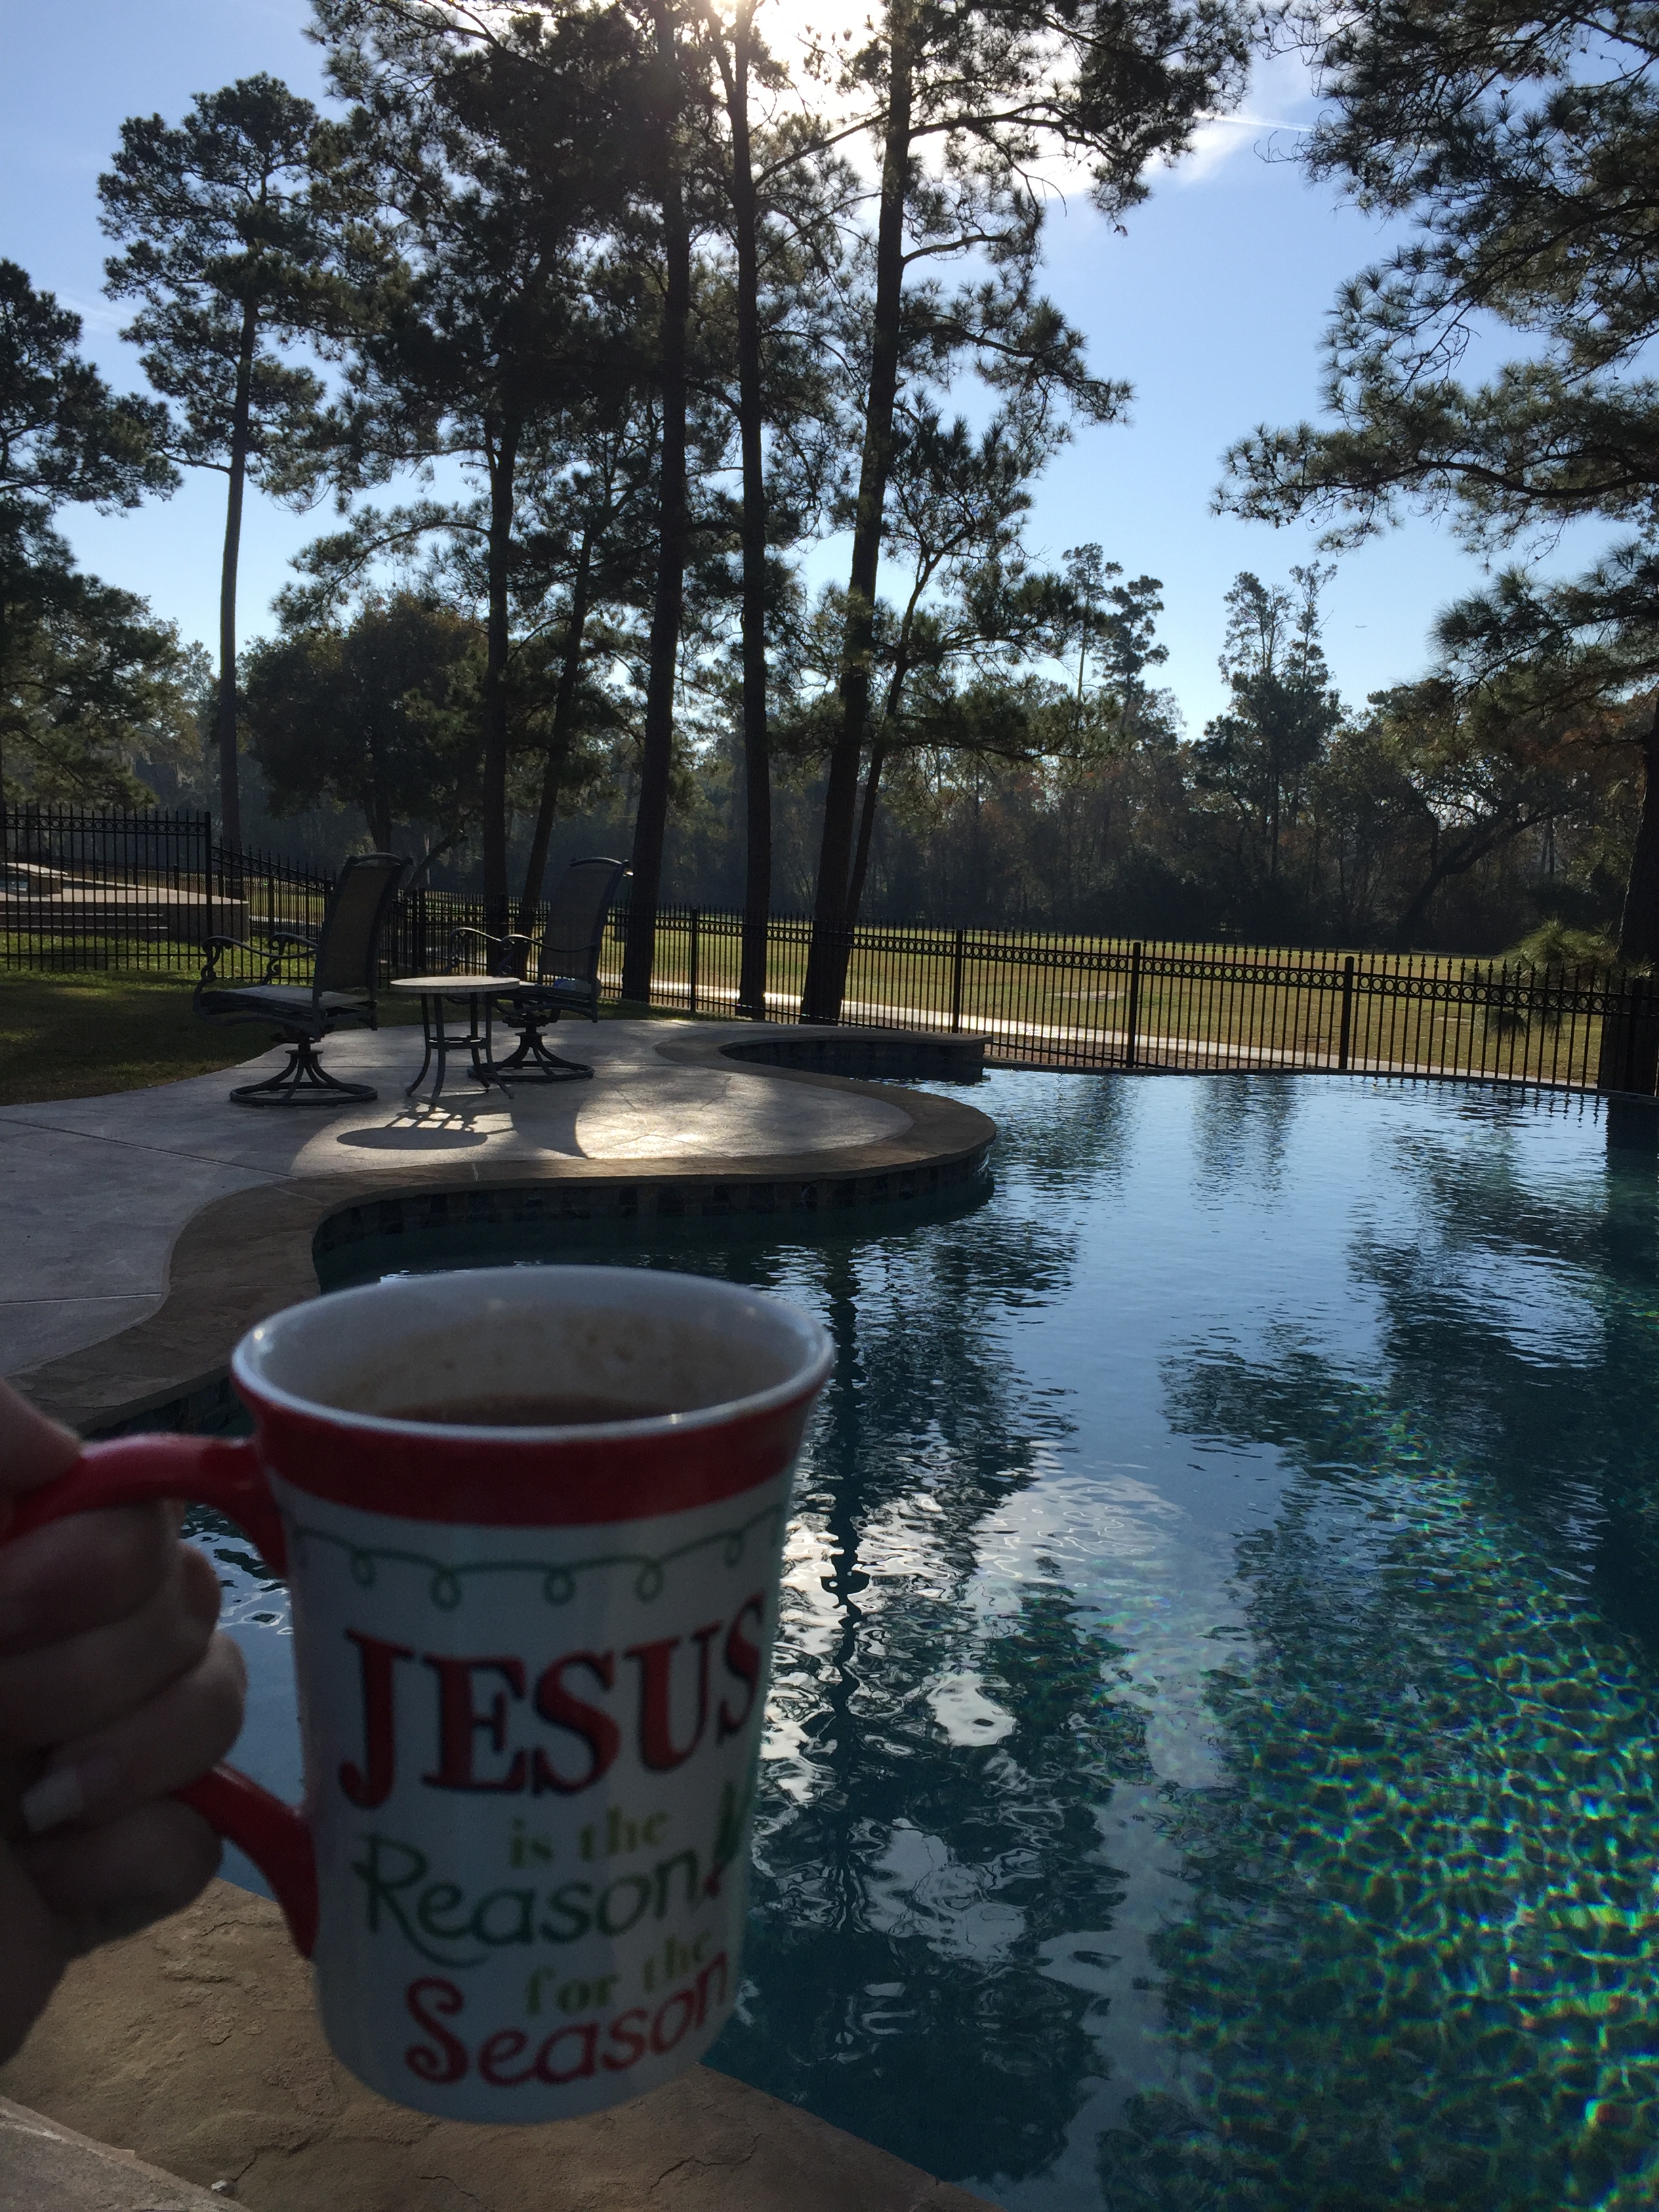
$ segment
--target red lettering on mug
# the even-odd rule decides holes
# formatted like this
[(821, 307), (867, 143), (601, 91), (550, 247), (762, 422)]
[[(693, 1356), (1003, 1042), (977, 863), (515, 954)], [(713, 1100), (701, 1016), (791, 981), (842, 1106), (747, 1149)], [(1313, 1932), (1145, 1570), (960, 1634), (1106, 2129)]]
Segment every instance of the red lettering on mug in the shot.
[[(592, 2077), (594, 2072), (599, 2023), (592, 2021), (579, 2024), (568, 2024), (554, 2032), (543, 2044), (536, 2057), (535, 2070), (538, 2079), (550, 2086), (563, 2086), (576, 2080)], [(580, 2040), (575, 2063), (556, 2069), (551, 2063), (552, 2053), (566, 2039), (574, 2037)]]
[(515, 1753), (505, 1773), (495, 1777), (478, 1776), (473, 1769), (477, 1736), (483, 1732), (496, 1754), (507, 1749), (507, 1692), (496, 1690), (483, 1711), (475, 1707), (473, 1677), (479, 1673), (495, 1673), (504, 1680), (514, 1699), (524, 1698), (526, 1670), (517, 1657), (454, 1658), (426, 1654), (422, 1660), (439, 1677), (439, 1765), (436, 1772), (422, 1775), (422, 1781), (431, 1786), (459, 1790), (513, 1792), (524, 1790), (528, 1761), (522, 1748)]
[(673, 1656), (684, 1639), (675, 1637), (629, 1648), (624, 1656), (638, 1662), (641, 1672), (639, 1743), (642, 1764), (653, 1771), (670, 1771), (689, 1759), (702, 1739), (708, 1714), (710, 1640), (717, 1635), (722, 1624), (717, 1620), (693, 1632), (690, 1640), (698, 1649), (696, 1719), (689, 1741), (681, 1748), (673, 1741), (672, 1704), (673, 1680)]
[(586, 1747), (586, 1771), (574, 1778), (567, 1778), (556, 1770), (544, 1750), (538, 1747), (533, 1756), (532, 1789), (537, 1794), (549, 1790), (574, 1795), (587, 1789), (607, 1771), (620, 1753), (621, 1732), (615, 1721), (599, 1707), (574, 1695), (563, 1680), (568, 1668), (586, 1669), (607, 1692), (615, 1686), (616, 1662), (615, 1653), (585, 1650), (568, 1654), (551, 1663), (537, 1680), (533, 1698), (536, 1711), (544, 1721), (573, 1735)]
[(733, 1716), (722, 1696), (717, 1717), (717, 1742), (723, 1742), (742, 1731), (752, 1711), (761, 1677), (762, 1651), (760, 1644), (743, 1634), (743, 1624), (752, 1613), (758, 1633), (763, 1620), (764, 1593), (757, 1592), (741, 1606), (728, 1631), (723, 1650), (724, 1663), (730, 1675), (746, 1686), (741, 1711)]
[[(518, 2088), (533, 2081), (555, 2088), (593, 2077), (599, 2065), (611, 2072), (628, 2071), (648, 2053), (667, 2057), (693, 2030), (704, 2027), (710, 2013), (711, 1982), (719, 1975), (718, 2003), (725, 2003), (729, 1983), (727, 1956), (723, 1951), (701, 1969), (695, 1979), (664, 1997), (653, 2015), (645, 2006), (632, 2007), (605, 2024), (596, 2019), (563, 2023), (546, 2036), (529, 2063), (524, 2063), (531, 2039), (521, 2028), (506, 2027), (488, 2035), (479, 2048), (477, 2060), (479, 2076), (493, 2087)], [(443, 2062), (424, 2048), (410, 2051), (408, 2063), (428, 2080), (457, 2081), (467, 2069), (465, 2048), (429, 2019), (418, 2001), (430, 1990), (436, 2008), (450, 2014), (461, 2008), (462, 1996), (453, 1983), (429, 1978), (411, 1985), (408, 2002), (417, 2020), (446, 2046), (449, 2070), (441, 2071)]]
[(503, 2029), (489, 2036), (478, 2051), (478, 2070), (483, 2080), (491, 2087), (517, 2087), (532, 2078), (537, 2069), (535, 2060), (520, 2072), (507, 2075), (500, 2069), (522, 2054), (528, 2045), (528, 2038), (519, 2029)]
[(465, 2045), (430, 2016), (433, 2010), (452, 2018), (462, 2009), (465, 2001), (461, 1990), (451, 1981), (439, 1977), (423, 1977), (410, 1984), (406, 1992), (406, 2006), (418, 2025), (440, 2046), (436, 2051), (418, 2043), (405, 2051), (405, 2063), (423, 2081), (435, 2084), (448, 2084), (460, 2080), (467, 2073), (469, 2060)]
[[(686, 1988), (675, 1992), (660, 2007), (652, 2024), (650, 2044), (653, 2053), (665, 2056), (676, 2046), (697, 2017), (697, 2001), (691, 1989)], [(679, 2016), (672, 2033), (669, 2033), (665, 2024), (672, 2013), (678, 2009)]]
[(646, 2035), (627, 2024), (635, 2021), (644, 2022), (647, 2016), (645, 2007), (636, 2007), (623, 2013), (611, 2022), (607, 2040), (627, 2055), (615, 2057), (608, 2049), (603, 2055), (602, 2063), (608, 2070), (626, 2071), (643, 2056), (647, 2048)]
[(348, 1800), (362, 1809), (374, 1809), (385, 1802), (395, 1782), (394, 1671), (396, 1661), (414, 1657), (413, 1650), (348, 1629), (344, 1634), (359, 1650), (364, 1722), (365, 1767), (360, 1769), (354, 1762), (342, 1762), (337, 1778)]

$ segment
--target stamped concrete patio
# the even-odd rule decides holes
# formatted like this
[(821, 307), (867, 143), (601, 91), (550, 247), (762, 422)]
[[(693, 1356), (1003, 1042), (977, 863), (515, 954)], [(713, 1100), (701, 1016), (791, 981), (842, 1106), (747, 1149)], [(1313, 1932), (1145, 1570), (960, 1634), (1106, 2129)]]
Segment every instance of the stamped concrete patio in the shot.
[(669, 1021), (613, 1021), (579, 1032), (593, 1079), (485, 1091), (454, 1062), (440, 1102), (404, 1095), (421, 1058), (418, 1035), (406, 1027), (331, 1039), (326, 1064), (341, 1076), (376, 1085), (374, 1103), (253, 1109), (227, 1103), (231, 1085), (280, 1062), (277, 1055), (175, 1084), (106, 1097), (0, 1109), (0, 1370), (76, 1425), (94, 1428), (222, 1370), (234, 1339), (264, 1314), (316, 1291), (311, 1240), (330, 1215), (393, 1193), (450, 1195), (556, 1188), (566, 1215), (801, 1208), (912, 1196), (977, 1171), (994, 1133), (992, 1123), (965, 1103), (753, 1060), (757, 1054), (927, 1073), (975, 1072), (978, 1040), (914, 1039), (890, 1033)]
[[(318, 1292), (315, 1250), (410, 1224), (498, 1218), (545, 1224), (757, 1213), (799, 1218), (861, 1207), (892, 1210), (967, 1188), (981, 1175), (995, 1126), (965, 1101), (848, 1079), (862, 1075), (969, 1076), (978, 1069), (979, 1041), (752, 1024), (611, 1021), (580, 1035), (593, 1080), (485, 1094), (459, 1068), (437, 1106), (403, 1096), (419, 1060), (418, 1034), (405, 1028), (331, 1041), (326, 1064), (380, 1089), (373, 1104), (251, 1110), (226, 1102), (242, 1070), (106, 1097), (0, 1109), (0, 1365), (40, 1403), (87, 1431), (183, 1405), (220, 1376), (234, 1339), (264, 1314)], [(78, 1963), (21, 2053), (0, 2076), (0, 2158), (1, 2212), (153, 2212), (232, 2199), (279, 2212), (972, 2212), (983, 2203), (777, 2100), (702, 2066), (648, 2098), (552, 2130), (442, 2127), (368, 2095), (329, 2056), (275, 1906), (218, 1882), (189, 1913)]]

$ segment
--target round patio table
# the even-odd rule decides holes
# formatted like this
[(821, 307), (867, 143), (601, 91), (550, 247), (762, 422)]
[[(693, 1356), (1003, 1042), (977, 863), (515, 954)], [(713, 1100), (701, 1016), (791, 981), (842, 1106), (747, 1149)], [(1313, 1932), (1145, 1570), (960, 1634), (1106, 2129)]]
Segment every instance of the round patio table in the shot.
[[(430, 1096), (434, 1103), (444, 1087), (447, 1053), (465, 1048), (470, 1055), (469, 1072), (488, 1088), (492, 1083), (510, 1096), (508, 1085), (493, 1060), (491, 998), (513, 987), (514, 978), (487, 974), (449, 974), (396, 979), (388, 986), (392, 993), (420, 998), (425, 1051), (422, 1066), (406, 1090), (407, 1096), (419, 1088), (435, 1057), (436, 1069)], [(465, 1030), (452, 1030), (446, 1018), (445, 1001), (466, 1004), (467, 1012)]]

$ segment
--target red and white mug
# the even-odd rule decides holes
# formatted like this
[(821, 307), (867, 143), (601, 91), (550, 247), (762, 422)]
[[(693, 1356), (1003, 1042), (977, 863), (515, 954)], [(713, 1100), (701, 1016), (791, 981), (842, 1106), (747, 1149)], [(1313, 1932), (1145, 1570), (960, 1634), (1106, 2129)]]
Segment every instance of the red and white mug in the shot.
[[(538, 1266), (396, 1278), (290, 1309), (257, 1326), (235, 1349), (231, 1373), (257, 1424), (247, 1441), (147, 1434), (89, 1447), (69, 1474), (22, 1505), (9, 1535), (80, 1510), (168, 1496), (210, 1505), (237, 1522), (290, 1585), (307, 1798), (296, 1810), (226, 1766), (180, 1792), (266, 1874), (301, 1953), (313, 1960), (320, 2015), (334, 2052), (370, 2088), (426, 2113), (483, 2122), (539, 2122), (586, 2113), (658, 2087), (709, 2046), (736, 2002), (744, 1911), (748, 1838), (793, 1462), (833, 1354), (823, 1328), (785, 1303), (711, 1279), (639, 1268)], [(533, 1427), (448, 1425), (398, 1418), (399, 1408), (555, 1396), (616, 1403), (628, 1418)]]

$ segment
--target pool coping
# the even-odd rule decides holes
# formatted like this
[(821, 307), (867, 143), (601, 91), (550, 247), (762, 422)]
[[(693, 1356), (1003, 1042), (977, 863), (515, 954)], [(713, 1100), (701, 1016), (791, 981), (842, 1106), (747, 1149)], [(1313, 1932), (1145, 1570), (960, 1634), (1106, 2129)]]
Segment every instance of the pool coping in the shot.
[[(925, 1091), (905, 1092), (906, 1130), (874, 1141), (799, 1152), (669, 1161), (623, 1171), (616, 1162), (552, 1155), (471, 1169), (448, 1159), (423, 1167), (291, 1176), (212, 1199), (185, 1222), (171, 1249), (167, 1291), (157, 1310), (123, 1331), (16, 1374), (12, 1379), (42, 1410), (84, 1433), (107, 1433), (222, 1396), (230, 1351), (245, 1331), (273, 1312), (321, 1294), (313, 1255), (329, 1224), (343, 1224), (335, 1245), (400, 1231), (410, 1200), (417, 1201), (422, 1228), (458, 1220), (676, 1220), (769, 1216), (782, 1221), (910, 1205), (965, 1189), (983, 1175), (997, 1125), (977, 1108)], [(662, 1041), (659, 1055), (680, 1065), (730, 1067), (734, 1060), (757, 1077), (894, 1103), (885, 1084), (772, 1062), (773, 1050), (815, 1058), (872, 1054), (897, 1064), (909, 1048), (943, 1076), (976, 1073), (983, 1048), (978, 1038), (853, 1029)]]

